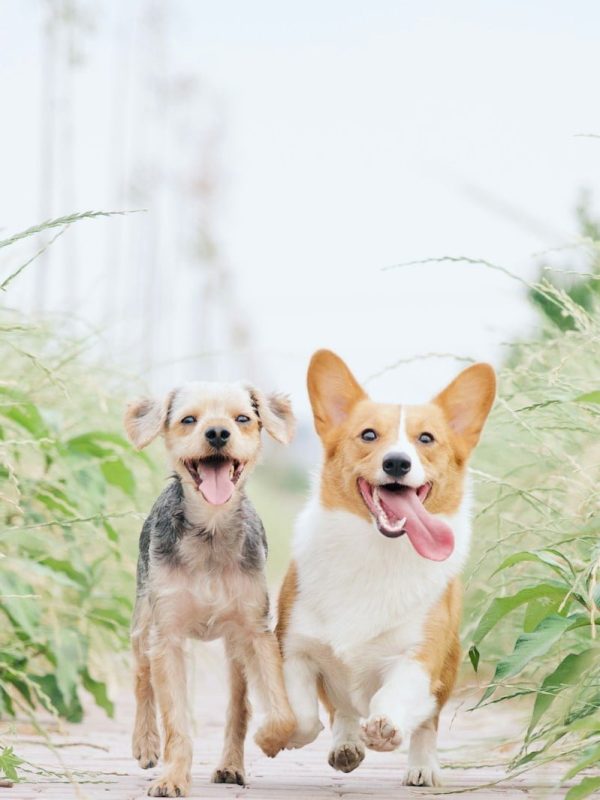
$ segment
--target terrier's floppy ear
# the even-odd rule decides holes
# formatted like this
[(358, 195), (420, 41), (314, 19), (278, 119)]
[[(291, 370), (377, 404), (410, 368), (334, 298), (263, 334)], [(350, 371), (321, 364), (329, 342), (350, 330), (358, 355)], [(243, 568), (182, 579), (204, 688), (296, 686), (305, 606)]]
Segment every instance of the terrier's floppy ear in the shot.
[(319, 350), (312, 357), (308, 370), (307, 378), (308, 390), (313, 412), (316, 430), (321, 437), (326, 434), (329, 429), (336, 427), (342, 423), (357, 402), (368, 397), (343, 360), (330, 350)]
[(154, 440), (163, 430), (166, 422), (174, 394), (172, 390), (163, 401), (145, 397), (139, 398), (129, 403), (124, 416), (124, 425), (128, 438), (137, 450), (144, 448)]
[(477, 363), (464, 370), (440, 393), (434, 398), (433, 402), (441, 407), (451, 428), (467, 445), (470, 450), (477, 444), (484, 425), (493, 404), (496, 392), (496, 379), (493, 367), (486, 363)]
[(290, 399), (287, 395), (276, 393), (265, 394), (251, 386), (247, 386), (251, 399), (252, 405), (263, 427), (275, 440), (283, 444), (289, 444), (294, 434), (296, 421), (293, 413)]

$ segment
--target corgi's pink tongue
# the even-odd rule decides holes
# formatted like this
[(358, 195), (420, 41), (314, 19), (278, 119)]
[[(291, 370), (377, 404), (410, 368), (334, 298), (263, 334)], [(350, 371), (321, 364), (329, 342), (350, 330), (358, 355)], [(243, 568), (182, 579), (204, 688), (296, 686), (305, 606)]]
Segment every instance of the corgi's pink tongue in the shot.
[(436, 561), (443, 561), (450, 556), (454, 548), (454, 534), (447, 524), (435, 516), (428, 513), (418, 496), (416, 490), (407, 488), (399, 492), (390, 491), (379, 487), (379, 496), (381, 503), (389, 517), (394, 521), (406, 518), (404, 528), (415, 550), (423, 557)]
[(199, 488), (206, 501), (214, 505), (220, 505), (226, 503), (232, 496), (234, 489), (234, 485), (230, 477), (231, 462), (227, 461), (220, 461), (211, 463), (200, 462), (198, 469), (198, 473), (201, 480)]

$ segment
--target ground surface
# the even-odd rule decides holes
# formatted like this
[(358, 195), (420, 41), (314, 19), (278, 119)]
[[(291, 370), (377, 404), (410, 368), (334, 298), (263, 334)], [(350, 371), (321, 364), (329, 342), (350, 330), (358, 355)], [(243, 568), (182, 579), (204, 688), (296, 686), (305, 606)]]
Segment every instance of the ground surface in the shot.
[[(195, 654), (193, 703), (196, 721), (192, 797), (257, 800), (364, 800), (375, 798), (386, 800), (435, 796), (437, 790), (403, 787), (401, 781), (406, 756), (404, 750), (394, 753), (367, 752), (366, 761), (354, 772), (347, 775), (336, 772), (328, 766), (329, 733), (324, 731), (315, 743), (301, 750), (284, 752), (274, 760), (267, 759), (249, 738), (246, 762), (247, 787), (210, 784), (210, 776), (219, 759), (225, 703), (224, 666), (217, 650), (209, 648)], [(120, 696), (115, 720), (108, 720), (99, 710), (91, 709), (84, 723), (51, 730), (50, 739), (57, 748), (51, 751), (21, 725), (21, 735), (13, 740), (19, 756), (58, 773), (66, 768), (71, 774), (71, 783), (59, 774), (55, 777), (31, 773), (28, 782), (0, 789), (0, 800), (69, 800), (73, 798), (132, 800), (145, 797), (149, 781), (158, 775), (161, 767), (143, 772), (130, 755), (130, 730), (133, 711), (131, 692), (123, 691)], [(514, 717), (499, 705), (470, 714), (466, 709), (470, 703), (454, 700), (444, 712), (440, 728), (440, 752), (446, 784), (442, 792), (454, 797), (467, 790), (466, 797), (475, 796), (479, 799), (532, 797), (563, 798), (566, 791), (554, 788), (562, 771), (558, 765), (492, 785), (505, 775), (500, 763), (513, 748), (517, 731)]]

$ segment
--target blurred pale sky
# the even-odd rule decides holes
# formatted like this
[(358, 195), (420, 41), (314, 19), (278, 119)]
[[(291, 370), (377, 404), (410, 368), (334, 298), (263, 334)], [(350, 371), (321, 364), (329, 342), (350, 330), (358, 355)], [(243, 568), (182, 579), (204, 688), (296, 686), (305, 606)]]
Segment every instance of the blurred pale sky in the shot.
[[(231, 278), (220, 301), (250, 329), (253, 345), (252, 371), (269, 387), (291, 391), (299, 411), (307, 413), (303, 374), (313, 349), (332, 347), (364, 378), (399, 360), (426, 353), (448, 353), (500, 362), (504, 343), (527, 332), (534, 322), (519, 283), (481, 266), (447, 263), (384, 271), (387, 265), (445, 255), (487, 259), (528, 278), (535, 273), (535, 253), (573, 241), (573, 208), (581, 187), (597, 188), (600, 142), (577, 134), (600, 132), (598, 95), (600, 8), (597, 2), (360, 2), (356, 0), (292, 3), (236, 0), (108, 1), (74, 4), (86, 22), (77, 34), (82, 60), (74, 75), (59, 70), (56, 105), (69, 124), (55, 130), (53, 191), (46, 216), (78, 210), (146, 207), (147, 215), (83, 223), (68, 232), (43, 268), (50, 271), (49, 309), (73, 311), (110, 331), (136, 318), (151, 262), (157, 287), (150, 301), (158, 324), (153, 359), (163, 362), (218, 347), (218, 339), (193, 324), (205, 297), (188, 261), (196, 224), (209, 224)], [(41, 183), (46, 155), (42, 133), (43, 3), (0, 2), (2, 94), (0, 225), (11, 231), (44, 217)], [(369, 383), (376, 398), (417, 401), (440, 388), (460, 366), (450, 358), (407, 363)], [(217, 130), (216, 191), (208, 207), (193, 207), (182, 187)], [(152, 381), (158, 390), (175, 380), (205, 377), (201, 359), (155, 373)], [(143, 326), (131, 340), (115, 337), (113, 344), (134, 371), (142, 372)], [(136, 88), (145, 69), (155, 82), (169, 78), (164, 110)], [(209, 374), (237, 378), (245, 362), (212, 359)], [(32, 272), (14, 296), (27, 309), (40, 273)], [(174, 82), (185, 96), (186, 82), (195, 83), (200, 100), (172, 102)], [(142, 20), (153, 11), (161, 18), (159, 33), (145, 31)], [(77, 288), (62, 267), (68, 259), (77, 263)], [(147, 167), (136, 185), (138, 156)], [(116, 253), (115, 236), (127, 241)]]

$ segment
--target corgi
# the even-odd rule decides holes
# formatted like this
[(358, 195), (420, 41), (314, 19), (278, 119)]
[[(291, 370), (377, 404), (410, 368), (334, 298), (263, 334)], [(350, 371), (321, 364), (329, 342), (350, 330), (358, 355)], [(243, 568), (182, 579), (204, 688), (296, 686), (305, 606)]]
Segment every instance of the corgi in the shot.
[(430, 402), (423, 405), (394, 405), (372, 401), (340, 357), (325, 349), (313, 355), (308, 372), (308, 388), (316, 429), (324, 449), (319, 481), (297, 522), (292, 559), (280, 593), (277, 633), (283, 655), (286, 690), (297, 724), (286, 748), (302, 747), (315, 739), (323, 727), (319, 718), (319, 696), (330, 713), (333, 740), (328, 762), (334, 769), (349, 773), (361, 764), (366, 748), (388, 752), (409, 741), (405, 785), (440, 786), (441, 778), (436, 745), (439, 714), (454, 686), (460, 659), (459, 632), (462, 592), (459, 576), (469, 553), (470, 530), (467, 464), (495, 399), (496, 383), (493, 367), (481, 362), (466, 369)]

